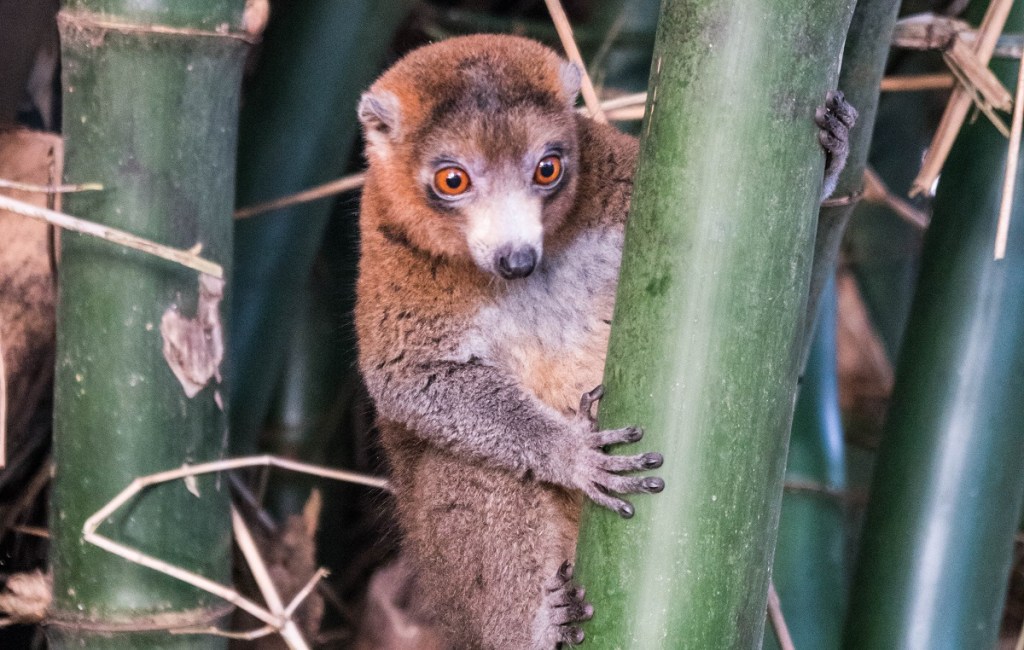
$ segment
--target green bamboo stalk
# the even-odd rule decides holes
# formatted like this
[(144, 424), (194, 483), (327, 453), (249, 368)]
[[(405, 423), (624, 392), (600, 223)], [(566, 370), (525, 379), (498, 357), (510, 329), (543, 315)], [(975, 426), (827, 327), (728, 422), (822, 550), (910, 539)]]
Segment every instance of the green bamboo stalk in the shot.
[[(840, 646), (846, 599), (845, 511), (840, 496), (845, 486), (845, 454), (839, 408), (836, 369), (836, 311), (835, 274), (840, 242), (856, 203), (854, 199), (846, 205), (824, 205), (819, 211), (812, 276), (805, 327), (803, 376), (795, 411), (785, 480), (794, 487), (786, 491), (783, 501), (773, 575), (790, 632), (797, 647), (827, 650)], [(850, 155), (833, 196), (837, 198), (856, 197), (863, 185), (863, 178), (879, 100), (879, 89), (899, 6), (898, 0), (859, 0), (853, 15), (844, 50), (839, 86), (861, 114), (850, 138)], [(776, 647), (774, 635), (769, 631), (765, 636), (767, 647)]]
[[(981, 119), (963, 128), (940, 180), (932, 222), (925, 239), (921, 275), (898, 365), (893, 401), (875, 472), (845, 635), (847, 648), (989, 648), (995, 645), (1024, 487), (1024, 432), (1019, 425), (1024, 417), (1024, 352), (1020, 346), (1024, 325), (1024, 173), (1019, 168), (1007, 258), (993, 261), (993, 246), (1008, 144), (987, 120)], [(991, 68), (1009, 89), (1014, 87), (1018, 62), (994, 61)], [(1016, 4), (1005, 27), (1011, 33), (1024, 30), (1024, 7)]]
[(664, 452), (665, 493), (639, 502), (635, 519), (625, 523), (613, 514), (586, 509), (579, 547), (579, 574), (598, 612), (586, 632), (597, 647), (642, 648), (675, 647), (757, 648), (762, 640), (768, 582), (777, 528), (784, 466), (796, 384), (823, 161), (812, 116), (837, 78), (840, 55), (854, 3), (800, 2), (796, 0), (664, 0), (657, 34), (646, 118), (605, 377), (608, 395), (601, 407), (602, 427), (642, 424), (648, 432), (643, 445)]
[(806, 360), (812, 341), (819, 297), (823, 288), (835, 275), (840, 244), (857, 202), (856, 198), (863, 188), (863, 178), (872, 138), (879, 100), (879, 87), (883, 77), (892, 34), (899, 8), (899, 0), (859, 0), (852, 19), (844, 51), (839, 86), (859, 112), (857, 124), (850, 134), (850, 154), (833, 195), (833, 200), (851, 199), (844, 205), (824, 205), (820, 208), (815, 243), (815, 254), (804, 330), (807, 334), (801, 359)]
[[(385, 2), (374, 0), (306, 0), (290, 4), (269, 24), (258, 68), (248, 88), (241, 117), (237, 201), (239, 208), (300, 191), (340, 176), (346, 167), (359, 132), (354, 110), (359, 96), (378, 73), (397, 24), (406, 16), (412, 0)], [(322, 200), (239, 221), (236, 227), (235, 266), (239, 279), (232, 302), (232, 330), (232, 448), (239, 453), (253, 453), (279, 380), (314, 257), (320, 247), (333, 202)]]
[[(825, 285), (821, 299), (817, 327), (802, 380), (794, 414), (785, 479), (787, 487), (782, 503), (778, 540), (772, 575), (790, 633), (796, 647), (829, 650), (840, 646), (846, 599), (845, 540), (844, 509), (842, 498), (845, 481), (843, 432), (839, 413), (836, 359), (836, 292), (834, 279)], [(772, 630), (765, 630), (765, 648), (778, 647)]]
[[(216, 377), (190, 398), (163, 357), (162, 318), (175, 310), (181, 318), (195, 318), (201, 280), (195, 271), (103, 241), (66, 232), (61, 239), (54, 453), (56, 468), (51, 507), (53, 598), (48, 636), (53, 647), (138, 648), (221, 648), (225, 642), (212, 636), (169, 636), (166, 628), (217, 623), (229, 610), (217, 597), (81, 542), (82, 523), (137, 476), (219, 457), (225, 452), (227, 423)], [(123, 0), (71, 0), (61, 17), (66, 154), (65, 179), (69, 182), (100, 182), (105, 190), (64, 197), (68, 212), (179, 248), (202, 244), (204, 256), (229, 267), (232, 250), (232, 207), (240, 79), (246, 51), (242, 0), (200, 0), (140, 3)], [(226, 482), (214, 476), (197, 479), (194, 494), (181, 483), (153, 488), (102, 528), (105, 535), (217, 581), (230, 579), (230, 533)], [(214, 308), (210, 318), (221, 322), (226, 310)]]

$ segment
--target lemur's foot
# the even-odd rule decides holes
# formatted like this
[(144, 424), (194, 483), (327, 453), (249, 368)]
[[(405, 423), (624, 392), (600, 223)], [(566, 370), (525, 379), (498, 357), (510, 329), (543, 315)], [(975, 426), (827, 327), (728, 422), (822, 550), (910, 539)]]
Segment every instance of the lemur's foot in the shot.
[(837, 90), (827, 93), (825, 105), (818, 108), (815, 114), (815, 120), (820, 128), (819, 140), (826, 154), (826, 160), (821, 200), (826, 199), (834, 192), (841, 172), (845, 166), (849, 152), (849, 132), (856, 122), (858, 114), (855, 108), (847, 101), (841, 91)]
[(597, 504), (615, 511), (625, 518), (633, 517), (634, 509), (630, 503), (611, 494), (658, 493), (664, 489), (664, 481), (657, 477), (627, 477), (620, 473), (657, 469), (664, 462), (660, 453), (648, 453), (630, 456), (610, 455), (603, 449), (607, 446), (635, 442), (642, 438), (643, 430), (638, 427), (627, 427), (619, 429), (598, 431), (595, 417), (592, 413), (592, 406), (604, 396), (603, 386), (599, 386), (581, 397), (577, 420), (584, 431), (584, 448), (574, 458), (576, 464), (573, 474), (573, 483)]
[(592, 618), (594, 613), (593, 606), (584, 600), (585, 590), (572, 580), (574, 568), (571, 562), (565, 561), (556, 574), (544, 587), (544, 601), (542, 605), (542, 615), (550, 637), (557, 648), (564, 645), (575, 646), (583, 642), (585, 633), (579, 625)]

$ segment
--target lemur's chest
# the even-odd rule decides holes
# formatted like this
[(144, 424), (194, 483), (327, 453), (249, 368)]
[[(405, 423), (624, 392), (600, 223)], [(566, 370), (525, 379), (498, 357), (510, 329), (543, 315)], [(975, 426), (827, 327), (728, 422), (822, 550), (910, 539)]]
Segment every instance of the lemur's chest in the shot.
[(542, 264), (530, 277), (502, 285), (494, 300), (481, 308), (474, 319), (472, 339), (487, 342), (482, 351), (485, 359), (507, 369), (541, 400), (560, 410), (567, 411), (577, 407), (581, 393), (599, 384), (602, 376), (621, 256), (622, 230), (616, 228), (585, 233), (564, 250), (543, 260)]

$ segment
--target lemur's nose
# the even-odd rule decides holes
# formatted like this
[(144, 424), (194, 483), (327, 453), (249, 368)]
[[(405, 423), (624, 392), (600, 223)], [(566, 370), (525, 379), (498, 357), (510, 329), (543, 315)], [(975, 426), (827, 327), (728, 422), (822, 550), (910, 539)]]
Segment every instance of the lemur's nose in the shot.
[(530, 275), (536, 266), (537, 258), (536, 250), (531, 246), (522, 246), (515, 248), (507, 246), (500, 249), (496, 254), (496, 266), (501, 277), (507, 279), (522, 278)]

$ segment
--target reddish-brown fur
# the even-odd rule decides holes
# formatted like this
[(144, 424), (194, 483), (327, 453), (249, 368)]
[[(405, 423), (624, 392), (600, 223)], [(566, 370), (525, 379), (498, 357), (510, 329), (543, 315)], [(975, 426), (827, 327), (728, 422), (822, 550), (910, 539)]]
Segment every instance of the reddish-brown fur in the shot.
[[(506, 314), (509, 319), (534, 317), (544, 327), (546, 312), (564, 308), (567, 298), (581, 305), (565, 318), (583, 320), (580, 338), (561, 348), (543, 336), (526, 335), (497, 343), (495, 357), (464, 362), (492, 366), (566, 419), (573, 417), (581, 394), (601, 381), (623, 225), (627, 212), (637, 148), (635, 139), (572, 113), (557, 55), (526, 39), (484, 36), (456, 39), (413, 52), (387, 72), (370, 91), (392, 93), (401, 113), (388, 151), (372, 151), (361, 211), (362, 250), (356, 315), (361, 367), (379, 407), (381, 433), (391, 467), (406, 551), (418, 574), (417, 585), (456, 648), (553, 648), (555, 638), (537, 620), (544, 586), (562, 562), (573, 558), (581, 495), (575, 490), (534, 478), (530, 468), (509, 469), (460, 451), (460, 441), (438, 442), (416, 431), (417, 410), (402, 402), (445, 379), (445, 367), (429, 365), (435, 360), (457, 357), (467, 337), (489, 335), (477, 329), (482, 308), (498, 309), (521, 280), (507, 282), (482, 271), (471, 258), (458, 220), (432, 207), (423, 194), (420, 151), (424, 141), (449, 132), (454, 139), (485, 140), (474, 144), (486, 154), (516, 147), (516, 128), (545, 129), (544, 107), (574, 138), (571, 184), (544, 207), (544, 263), (597, 267), (591, 288), (583, 272), (579, 287), (557, 288), (559, 305), (536, 304), (536, 312)], [(462, 82), (446, 73), (471, 59), (473, 71), (492, 67), (498, 82), (523, 84), (506, 92), (513, 115), (472, 114), (473, 106), (452, 102), (467, 92)], [(607, 233), (607, 242), (591, 251), (584, 245), (591, 233)], [(453, 133), (445, 129), (453, 111), (464, 126)], [(519, 114), (514, 104), (517, 96), (529, 101)], [(413, 386), (399, 395), (392, 386)]]

